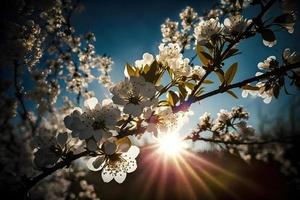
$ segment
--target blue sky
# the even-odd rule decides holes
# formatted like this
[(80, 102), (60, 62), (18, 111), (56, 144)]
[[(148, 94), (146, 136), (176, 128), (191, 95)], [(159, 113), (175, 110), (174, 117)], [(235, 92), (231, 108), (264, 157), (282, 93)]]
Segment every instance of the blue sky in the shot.
[[(79, 32), (93, 31), (96, 36), (96, 53), (101, 54), (106, 53), (112, 57), (115, 63), (113, 66), (112, 77), (114, 82), (120, 81), (124, 78), (123, 71), (125, 63), (134, 63), (134, 61), (141, 58), (144, 52), (148, 52), (154, 54), (158, 54), (158, 46), (161, 40), (160, 26), (168, 16), (173, 20), (178, 20), (180, 11), (187, 6), (192, 6), (199, 14), (211, 7), (213, 1), (185, 1), (179, 0), (169, 1), (118, 1), (114, 0), (106, 1), (97, 1), (87, 0), (82, 2), (86, 8), (84, 12), (75, 16), (72, 20), (75, 26)], [(269, 105), (264, 104), (260, 98), (241, 98), (241, 90), (234, 90), (239, 97), (238, 101), (227, 94), (222, 94), (206, 99), (202, 103), (197, 103), (192, 107), (195, 113), (186, 129), (194, 128), (199, 117), (204, 112), (211, 112), (214, 116), (221, 108), (230, 109), (234, 106), (241, 105), (245, 107), (250, 113), (251, 118), (249, 123), (256, 127), (260, 118), (257, 117), (260, 111), (267, 117), (273, 117), (279, 115), (287, 116), (288, 113), (283, 114), (289, 104), (300, 93), (295, 90), (290, 91), (296, 95), (291, 96), (281, 95), (280, 99), (272, 101)], [(270, 55), (274, 55), (278, 58), (281, 58), (281, 53), (283, 49), (288, 47), (299, 52), (300, 49), (298, 43), (300, 29), (297, 22), (294, 34), (290, 34), (286, 32), (275, 32), (278, 39), (277, 45), (272, 48), (265, 47), (262, 43), (262, 39), (259, 35), (246, 41), (242, 41), (238, 46), (242, 53), (226, 62), (227, 67), (234, 62), (239, 62), (239, 67), (238, 74), (234, 81), (238, 81), (254, 75), (257, 70), (257, 63), (264, 60)], [(103, 94), (108, 93), (99, 84), (93, 83), (91, 87), (95, 92), (99, 99), (103, 98)], [(259, 11), (258, 6), (245, 11), (245, 16), (250, 18), (256, 15)], [(269, 15), (278, 16), (281, 13), (276, 4), (277, 8), (273, 9)], [(215, 79), (212, 75), (211, 79)]]

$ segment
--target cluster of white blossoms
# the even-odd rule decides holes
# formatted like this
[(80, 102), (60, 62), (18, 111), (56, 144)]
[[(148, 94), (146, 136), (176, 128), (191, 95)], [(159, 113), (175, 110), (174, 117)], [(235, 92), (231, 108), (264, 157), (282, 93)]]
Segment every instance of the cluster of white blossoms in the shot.
[(69, 115), (65, 117), (64, 121), (67, 128), (72, 131), (72, 137), (79, 137), (80, 140), (87, 140), (87, 148), (91, 151), (96, 150), (97, 142), (99, 142), (101, 139), (110, 137), (112, 135), (111, 131), (116, 130), (116, 124), (120, 117), (120, 111), (117, 106), (112, 103), (111, 100), (103, 100), (101, 105), (96, 98), (91, 98), (85, 101), (85, 108), (84, 113), (78, 108)]
[(147, 108), (143, 114), (143, 119), (144, 117), (146, 124), (147, 122), (147, 127), (146, 131), (152, 133), (157, 137), (158, 133), (166, 133), (171, 130), (176, 128), (178, 124), (178, 120), (180, 119), (180, 113), (175, 114), (170, 107), (156, 107), (152, 108)]
[[(273, 89), (272, 84), (269, 83), (268, 80), (264, 80), (260, 81), (256, 84), (257, 90), (250, 90), (244, 89), (242, 92), (242, 97), (246, 98), (250, 93), (253, 96), (257, 96), (263, 98), (263, 102), (267, 104), (271, 102), (272, 101), (273, 93)], [(259, 62), (257, 66), (258, 66), (259, 69), (267, 72), (279, 67), (279, 62), (277, 61), (275, 56), (269, 56), (267, 59), (262, 62)], [(262, 72), (258, 72), (257, 71), (256, 76), (259, 76), (263, 74)]]
[(217, 115), (217, 117), (212, 128), (213, 131), (218, 131), (225, 130), (223, 129), (227, 126), (231, 126), (232, 125), (234, 120), (238, 119), (242, 120), (241, 119), (247, 120), (249, 118), (249, 114), (248, 113), (244, 111), (242, 107), (235, 107), (230, 111), (228, 111), (224, 109), (221, 109)]
[(124, 81), (117, 83), (113, 86), (110, 89), (110, 91), (113, 95), (112, 100), (115, 104), (123, 106), (123, 112), (132, 116), (137, 117), (141, 115), (143, 111), (144, 108), (149, 107), (158, 103), (158, 99), (154, 97), (157, 91), (155, 86), (151, 83), (146, 81), (145, 80), (142, 76), (138, 77), (130, 77), (130, 79), (125, 79)]
[(99, 83), (103, 85), (103, 86), (108, 88), (112, 86), (113, 84), (110, 77), (109, 73), (112, 69), (113, 61), (111, 57), (105, 56), (97, 56), (96, 59), (95, 64), (99, 63), (99, 67), (102, 74), (99, 77)]
[(166, 43), (170, 42), (171, 43), (175, 43), (180, 39), (181, 35), (181, 34), (178, 29), (178, 22), (171, 21), (169, 18), (161, 25), (161, 29), (162, 35), (163, 37), (162, 42)]
[(205, 112), (199, 119), (199, 122), (197, 126), (197, 130), (193, 134), (191, 139), (196, 140), (201, 140), (201, 133), (206, 131), (212, 132), (211, 139), (215, 139), (226, 142), (232, 142), (236, 141), (252, 139), (254, 136), (255, 131), (254, 128), (247, 124), (246, 119), (247, 121), (249, 117), (249, 113), (245, 111), (242, 107), (235, 107), (230, 111), (222, 109), (220, 111), (217, 115), (217, 119), (213, 120), (210, 113)]
[(198, 14), (192, 7), (188, 6), (179, 14), (181, 20), (181, 24), (184, 31), (187, 31), (191, 29), (195, 21), (198, 20), (199, 17)]
[(96, 156), (91, 157), (87, 163), (88, 169), (95, 171), (102, 170), (102, 178), (104, 182), (108, 182), (114, 179), (119, 183), (122, 183), (126, 177), (126, 173), (134, 172), (137, 167), (135, 159), (139, 153), (139, 148), (131, 145), (131, 143), (128, 137), (124, 137), (121, 139), (111, 136), (119, 130), (117, 123), (121, 118), (121, 112), (117, 106), (107, 99), (102, 101), (101, 105), (96, 98), (90, 98), (84, 102), (85, 109), (83, 113), (78, 107), (69, 115), (64, 118), (65, 125), (71, 132), (72, 137), (78, 138), (81, 140), (85, 140), (87, 149), (95, 154)]
[(180, 63), (181, 60), (182, 62), (183, 56), (181, 53), (181, 49), (180, 47), (176, 42), (175, 44), (171, 43), (170, 43), (166, 45), (162, 43), (162, 44), (159, 45), (159, 55), (156, 56), (156, 60), (161, 63), (165, 66), (169, 66), (171, 68), (175, 69), (179, 67)]
[(137, 157), (140, 151), (138, 147), (131, 145), (128, 138), (126, 139), (127, 141), (120, 143), (115, 138), (111, 138), (104, 142), (98, 156), (93, 157), (88, 160), (87, 165), (89, 169), (93, 171), (97, 171), (102, 170), (101, 176), (104, 182), (109, 182), (114, 179), (117, 183), (123, 183), (126, 178), (127, 173), (130, 173), (136, 170), (137, 166), (135, 158)]
[(278, 63), (279, 65), (278, 61), (277, 61), (275, 56), (269, 56), (267, 59), (262, 62), (259, 62), (258, 65), (257, 65), (260, 70), (263, 70), (268, 71), (276, 67), (278, 67)]
[(293, 11), (289, 11), (287, 12), (282, 15), (278, 17), (274, 20), (274, 23), (279, 26), (285, 28), (288, 32), (292, 34), (294, 31), (294, 26), (296, 22), (296, 13)]
[(218, 18), (210, 18), (212, 19), (204, 20), (200, 21), (198, 25), (195, 27), (194, 34), (195, 37), (197, 42), (202, 45), (206, 44), (209, 41), (214, 39), (214, 37), (217, 37), (222, 30), (222, 26)]
[(238, 14), (239, 15), (232, 15), (227, 18), (225, 18), (224, 23), (224, 33), (230, 35), (234, 36), (232, 37), (239, 35), (239, 34), (244, 32), (248, 26), (252, 23), (252, 20), (250, 20), (244, 19), (242, 15)]
[(66, 133), (60, 133), (55, 137), (51, 136), (51, 134), (48, 134), (45, 129), (45, 131), (39, 135), (35, 136), (34, 139), (33, 143), (35, 147), (34, 160), (35, 165), (40, 168), (48, 167), (54, 165), (61, 157), (64, 150), (66, 146), (65, 145), (68, 139), (68, 134)]
[[(286, 48), (283, 53), (283, 58), (285, 63), (288, 64), (294, 64), (300, 61), (300, 55), (295, 52), (296, 51), (292, 52), (291, 51), (289, 48)], [(299, 77), (300, 75), (300, 69), (298, 68), (293, 70)]]
[(159, 44), (159, 53), (156, 57), (156, 60), (159, 62), (163, 65), (170, 68), (173, 72), (175, 76), (175, 77), (179, 77), (186, 76), (184, 77), (192, 76), (196, 76), (198, 80), (199, 79), (205, 74), (205, 70), (202, 67), (198, 66), (191, 67), (189, 58), (183, 58), (183, 56), (180, 50), (180, 48), (178, 44), (173, 44), (171, 43), (167, 45), (163, 44)]
[(211, 114), (207, 112), (205, 112), (201, 117), (200, 115), (198, 126), (199, 130), (204, 131), (205, 131), (211, 128), (212, 127), (212, 123)]

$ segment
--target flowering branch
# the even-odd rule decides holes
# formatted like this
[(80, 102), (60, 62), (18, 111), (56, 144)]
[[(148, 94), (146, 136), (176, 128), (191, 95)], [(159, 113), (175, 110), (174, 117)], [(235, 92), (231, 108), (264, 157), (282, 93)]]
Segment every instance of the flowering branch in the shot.
[(267, 78), (276, 75), (274, 76), (284, 75), (287, 71), (298, 68), (300, 67), (300, 62), (296, 62), (298, 63), (291, 64), (287, 66), (283, 66), (270, 72), (268, 72), (264, 74), (258, 76), (252, 77), (243, 81), (233, 84), (228, 85), (224, 87), (220, 87), (219, 89), (206, 93), (198, 97), (195, 97), (194, 102), (196, 102), (211, 96), (221, 93), (223, 93), (231, 89), (236, 88), (240, 88), (248, 84), (249, 83), (261, 80), (261, 79), (265, 79)]
[[(261, 19), (264, 15), (272, 6), (276, 1), (277, 0), (271, 0), (263, 7), (261, 11), (258, 15), (259, 16), (255, 17), (245, 30), (242, 34), (241, 32), (232, 42), (231, 41), (225, 50), (220, 57), (219, 62), (212, 64), (214, 65), (210, 68), (213, 69), (219, 66), (221, 61), (222, 62), (225, 59), (230, 50), (242, 39), (246, 36), (247, 38), (255, 36), (256, 31), (254, 34), (249, 35), (251, 29), (255, 24), (255, 22), (260, 21), (261, 21)], [(205, 74), (192, 91), (188, 101), (189, 101), (193, 98), (195, 94), (206, 78), (212, 71), (213, 70), (207, 70)]]
[(249, 140), (245, 141), (239, 140), (224, 140), (208, 138), (198, 137), (188, 136), (184, 139), (186, 140), (201, 141), (213, 143), (217, 144), (236, 145), (261, 145), (273, 143), (289, 143), (287, 144), (295, 143), (295, 139), (300, 139), (300, 135), (296, 135), (294, 136), (290, 136), (284, 137), (280, 139), (261, 140), (252, 140), (254, 141)]

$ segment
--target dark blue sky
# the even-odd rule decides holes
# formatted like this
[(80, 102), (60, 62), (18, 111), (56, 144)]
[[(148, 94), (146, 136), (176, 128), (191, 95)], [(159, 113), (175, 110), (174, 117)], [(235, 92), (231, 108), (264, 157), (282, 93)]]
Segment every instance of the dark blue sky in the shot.
[[(79, 32), (93, 31), (96, 36), (96, 53), (101, 54), (106, 53), (112, 57), (115, 63), (113, 67), (112, 76), (114, 83), (123, 79), (123, 74), (124, 64), (128, 63), (132, 63), (136, 60), (141, 58), (144, 52), (148, 52), (154, 54), (158, 53), (158, 46), (161, 40), (160, 26), (168, 16), (173, 20), (179, 20), (178, 13), (188, 5), (193, 7), (198, 13), (202, 13), (205, 9), (209, 9), (214, 1), (205, 1), (201, 0), (195, 1), (182, 1), (178, 0), (170, 1), (119, 1), (115, 0), (105, 1), (96, 1), (89, 0), (81, 2), (87, 7), (84, 12), (74, 17), (73, 23)], [(274, 55), (278, 58), (281, 58), (281, 53), (283, 49), (288, 47), (295, 50), (300, 51), (299, 44), (299, 37), (300, 29), (298, 21), (293, 35), (286, 32), (275, 32), (278, 39), (277, 45), (272, 48), (265, 47), (260, 36), (241, 42), (238, 46), (242, 52), (242, 54), (233, 58), (226, 63), (230, 64), (237, 61), (239, 62), (239, 70), (235, 82), (254, 75), (257, 70), (257, 63), (263, 60), (270, 55)], [(227, 94), (218, 95), (205, 100), (199, 104), (193, 106), (195, 114), (188, 128), (192, 128), (201, 114), (206, 111), (216, 114), (221, 108), (229, 109), (233, 106), (242, 105), (251, 113), (251, 118), (250, 122), (256, 126), (258, 121), (257, 114), (259, 110), (271, 117), (283, 112), (288, 104), (295, 96), (289, 97), (282, 95), (280, 99), (272, 101), (269, 105), (264, 104), (260, 98), (249, 98), (245, 99), (241, 97), (241, 90), (235, 90), (240, 97), (237, 101)], [(106, 91), (98, 84), (94, 83), (91, 88), (95, 90), (97, 97), (101, 99)], [(256, 7), (246, 11), (245, 16), (250, 18), (256, 15), (260, 10)], [(279, 15), (280, 11), (277, 4), (277, 8), (273, 9), (270, 15)], [(295, 94), (299, 97), (299, 92), (291, 90)]]

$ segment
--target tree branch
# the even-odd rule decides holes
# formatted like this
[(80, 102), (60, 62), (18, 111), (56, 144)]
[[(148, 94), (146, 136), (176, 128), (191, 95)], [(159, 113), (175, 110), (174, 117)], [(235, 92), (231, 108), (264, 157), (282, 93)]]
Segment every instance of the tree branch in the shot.
[(24, 121), (28, 121), (30, 126), (32, 130), (32, 134), (34, 135), (36, 127), (34, 124), (34, 122), (30, 119), (29, 114), (24, 102), (23, 95), (21, 91), (20, 84), (19, 86), (18, 79), (19, 79), (18, 74), (18, 69), (19, 65), (16, 60), (15, 62), (14, 60), (14, 79), (15, 95), (20, 104), (22, 109), (22, 113), (20, 113), (21, 116)]
[(268, 78), (268, 77), (276, 75), (282, 75), (288, 71), (300, 67), (300, 62), (292, 64), (291, 64), (287, 66), (282, 66), (279, 68), (270, 72), (268, 72), (259, 76), (252, 77), (250, 78), (237, 83), (228, 85), (204, 94), (200, 96), (196, 97), (195, 96), (194, 102), (196, 102), (211, 96), (221, 93), (223, 93), (231, 89), (236, 88), (241, 88), (241, 87), (246, 85), (249, 83), (257, 81)]
[(248, 140), (248, 141), (231, 140), (227, 141), (218, 139), (206, 138), (201, 137), (194, 139), (193, 138), (188, 136), (189, 137), (185, 138), (187, 140), (192, 139), (196, 141), (203, 141), (218, 144), (238, 145), (261, 145), (275, 143), (291, 143), (295, 142), (295, 139), (299, 139), (300, 138), (299, 134), (294, 136), (285, 137), (281, 139), (259, 140), (253, 141)]
[(50, 175), (56, 171), (63, 168), (68, 166), (74, 161), (82, 157), (86, 156), (91, 152), (87, 151), (83, 151), (83, 152), (70, 156), (63, 160), (57, 163), (57, 164), (50, 168), (48, 168), (45, 170), (40, 174), (35, 177), (26, 180), (24, 186), (25, 190), (24, 190), (26, 194), (30, 191), (30, 189), (34, 186), (40, 181), (46, 177)]

